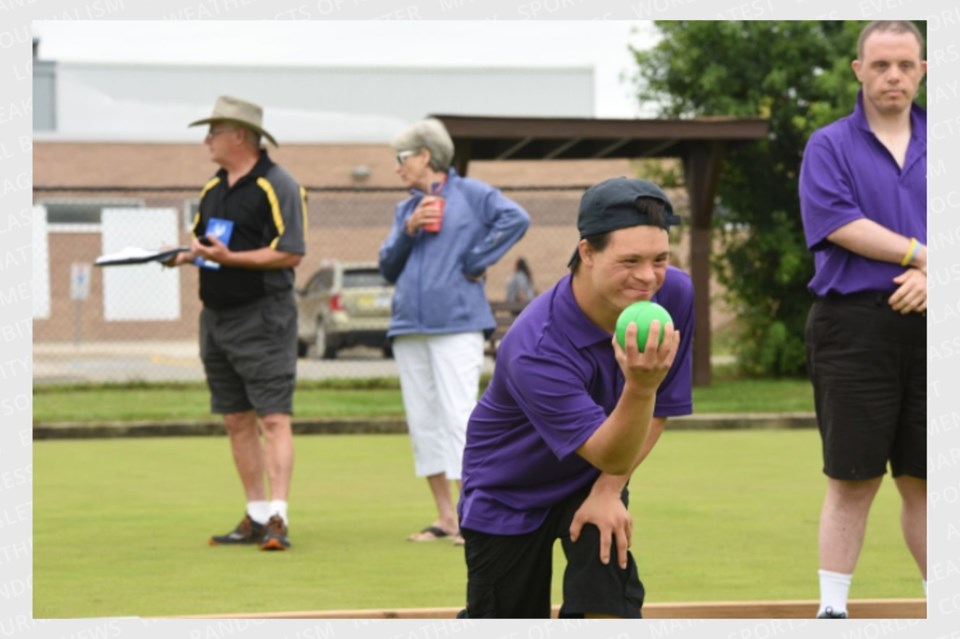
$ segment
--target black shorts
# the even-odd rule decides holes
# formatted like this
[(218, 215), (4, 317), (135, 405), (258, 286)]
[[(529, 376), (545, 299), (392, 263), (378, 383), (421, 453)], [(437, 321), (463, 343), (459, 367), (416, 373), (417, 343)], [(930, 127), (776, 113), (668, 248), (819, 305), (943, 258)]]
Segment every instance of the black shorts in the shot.
[(215, 413), (233, 413), (254, 409), (259, 416), (277, 413), (291, 414), (297, 361), (297, 308), (291, 292), (264, 297), (252, 303), (223, 310), (203, 309), (200, 318), (200, 350), (211, 395), (211, 411)]
[[(466, 529), (461, 530), (466, 540), (465, 551), (468, 571), (467, 610), (460, 616), (472, 618), (549, 618), (551, 610), (550, 596), (552, 577), (553, 546), (556, 539), (560, 539), (568, 563), (564, 572), (562, 617), (575, 618), (590, 614), (601, 614), (627, 618), (640, 618), (645, 593), (633, 558), (628, 550), (627, 570), (621, 570), (618, 565), (616, 545), (612, 545), (610, 562), (605, 566), (599, 559), (599, 529), (593, 525), (585, 525), (577, 542), (570, 542), (569, 528), (576, 511), (589, 493), (588, 487), (551, 509), (544, 523), (536, 531), (521, 535), (492, 535)], [(627, 504), (627, 490), (622, 497)]]
[(916, 313), (901, 315), (889, 307), (887, 293), (861, 293), (849, 296), (817, 298), (812, 307), (806, 323), (807, 367), (813, 385), (816, 411), (823, 444), (824, 473), (831, 478), (845, 480), (863, 480), (883, 476), (888, 460), (894, 477), (904, 474), (926, 479), (926, 316)]

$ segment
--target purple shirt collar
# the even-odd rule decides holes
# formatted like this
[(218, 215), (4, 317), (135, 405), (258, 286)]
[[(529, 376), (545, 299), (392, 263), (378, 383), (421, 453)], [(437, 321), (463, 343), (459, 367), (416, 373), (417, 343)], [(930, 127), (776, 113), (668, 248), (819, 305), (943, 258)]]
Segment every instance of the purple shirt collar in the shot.
[(577, 303), (572, 287), (572, 276), (568, 273), (558, 284), (558, 295), (556, 301), (558, 308), (561, 312), (558, 316), (568, 320), (567, 335), (573, 345), (579, 349), (585, 348), (600, 342), (609, 342), (612, 336), (595, 324), (582, 310)]
[[(922, 148), (926, 150), (926, 137), (927, 131), (925, 113), (923, 109), (916, 102), (912, 102), (910, 109), (911, 135), (911, 146), (916, 142), (922, 144)], [(868, 121), (863, 103), (863, 90), (862, 88), (857, 91), (856, 105), (852, 114), (855, 125), (860, 129), (873, 135), (873, 133)]]

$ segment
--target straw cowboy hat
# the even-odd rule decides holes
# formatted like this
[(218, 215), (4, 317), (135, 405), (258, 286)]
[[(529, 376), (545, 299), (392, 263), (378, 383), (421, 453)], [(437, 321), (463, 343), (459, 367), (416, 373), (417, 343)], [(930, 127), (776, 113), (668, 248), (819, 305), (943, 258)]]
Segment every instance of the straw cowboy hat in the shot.
[(277, 148), (279, 145), (271, 134), (262, 128), (263, 111), (259, 105), (228, 96), (221, 96), (216, 100), (211, 117), (198, 120), (189, 124), (190, 127), (217, 122), (226, 122), (238, 125), (252, 130), (264, 137)]

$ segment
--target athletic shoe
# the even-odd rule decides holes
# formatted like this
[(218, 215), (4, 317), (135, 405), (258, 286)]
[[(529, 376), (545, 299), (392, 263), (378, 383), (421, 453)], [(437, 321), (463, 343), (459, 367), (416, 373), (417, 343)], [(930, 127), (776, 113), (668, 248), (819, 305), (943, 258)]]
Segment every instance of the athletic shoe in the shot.
[(832, 607), (827, 606), (823, 612), (818, 615), (817, 619), (843, 619), (848, 618), (847, 612), (835, 612)]
[(259, 545), (261, 550), (285, 550), (289, 548), (291, 544), (288, 538), (288, 530), (282, 519), (279, 515), (273, 515), (265, 526), (262, 538)]
[(210, 537), (209, 545), (239, 545), (259, 543), (264, 533), (265, 526), (252, 520), (247, 513), (234, 530), (223, 535), (215, 535)]

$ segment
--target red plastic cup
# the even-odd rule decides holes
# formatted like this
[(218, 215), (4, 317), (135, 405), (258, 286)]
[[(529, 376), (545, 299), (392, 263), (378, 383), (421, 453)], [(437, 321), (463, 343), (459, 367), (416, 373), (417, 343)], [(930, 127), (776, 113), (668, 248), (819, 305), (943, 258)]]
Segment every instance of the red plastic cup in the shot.
[(443, 216), (445, 205), (445, 198), (438, 196), (433, 196), (435, 199), (436, 207), (439, 217), (434, 221), (423, 225), (423, 230), (432, 233), (439, 233), (441, 229)]

